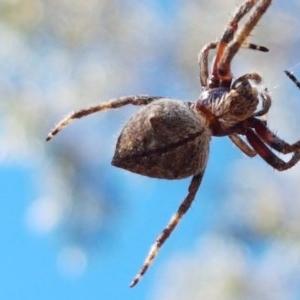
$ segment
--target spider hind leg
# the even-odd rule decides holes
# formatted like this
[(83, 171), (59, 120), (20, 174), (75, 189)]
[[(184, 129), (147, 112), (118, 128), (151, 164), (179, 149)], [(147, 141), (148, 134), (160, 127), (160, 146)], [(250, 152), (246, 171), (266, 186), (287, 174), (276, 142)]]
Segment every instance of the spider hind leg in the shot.
[(162, 97), (142, 95), (137, 95), (135, 96), (127, 96), (114, 99), (97, 105), (82, 109), (72, 113), (59, 122), (51, 132), (46, 136), (46, 141), (50, 140), (73, 121), (97, 112), (103, 111), (105, 110), (118, 108), (129, 104), (134, 105), (146, 105), (153, 101), (164, 98)]
[(146, 272), (154, 260), (164, 243), (172, 233), (175, 228), (179, 223), (184, 215), (188, 210), (193, 202), (197, 192), (199, 188), (203, 177), (204, 171), (198, 175), (194, 175), (189, 186), (188, 190), (188, 194), (179, 207), (176, 213), (173, 215), (168, 224), (159, 235), (154, 243), (151, 247), (149, 252), (140, 270), (135, 277), (131, 283), (129, 287), (134, 287), (138, 283), (142, 277)]

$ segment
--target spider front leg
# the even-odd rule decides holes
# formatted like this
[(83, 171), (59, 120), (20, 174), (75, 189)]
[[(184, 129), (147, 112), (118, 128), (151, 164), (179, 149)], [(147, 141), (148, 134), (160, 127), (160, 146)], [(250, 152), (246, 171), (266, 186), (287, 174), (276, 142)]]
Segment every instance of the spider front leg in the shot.
[(198, 62), (200, 70), (199, 76), (200, 80), (200, 84), (203, 89), (207, 88), (208, 82), (208, 59), (209, 51), (216, 48), (218, 44), (217, 42), (212, 42), (207, 44), (200, 50), (200, 51), (198, 55)]
[[(238, 11), (236, 15), (237, 17), (234, 16), (233, 20), (229, 24), (228, 30), (229, 32), (229, 40), (227, 37), (227, 32), (225, 31), (223, 35), (224, 44), (220, 50), (221, 54), (218, 60), (215, 61), (214, 68), (214, 76), (216, 76), (221, 80), (222, 84), (226, 85), (231, 82), (232, 76), (230, 66), (231, 62), (233, 58), (252, 31), (271, 3), (271, 0), (262, 0), (260, 4), (256, 7), (246, 23), (243, 28), (236, 37), (230, 45), (227, 40), (231, 41), (233, 39), (233, 35), (240, 20), (258, 1), (247, 1)], [(226, 44), (228, 46), (226, 49)]]
[[(200, 51), (198, 55), (198, 62), (200, 70), (199, 76), (200, 80), (200, 84), (203, 89), (208, 88), (208, 75), (209, 71), (208, 70), (208, 60), (209, 52), (212, 50), (217, 48), (218, 44), (218, 42), (211, 42), (207, 44), (200, 50)], [(266, 47), (246, 42), (242, 44), (242, 48), (244, 48), (258, 51), (267, 52), (269, 51)], [(220, 53), (216, 54), (220, 56)]]
[(163, 230), (157, 238), (155, 242), (150, 249), (149, 253), (146, 258), (140, 270), (135, 277), (131, 283), (129, 287), (134, 287), (139, 281), (146, 272), (154, 260), (164, 243), (171, 234), (175, 228), (179, 223), (184, 215), (188, 210), (193, 202), (200, 185), (203, 177), (204, 171), (198, 175), (194, 175), (189, 186), (188, 194), (179, 207), (175, 215), (173, 215), (168, 224)]
[[(252, 0), (248, 0), (238, 8), (231, 19), (226, 27), (224, 32), (218, 44), (217, 51), (213, 66), (212, 75), (211, 79), (209, 84), (210, 88), (218, 87), (220, 83), (220, 78), (223, 80), (226, 79), (222, 73), (223, 78), (221, 78), (219, 73), (219, 64), (222, 59), (225, 52), (228, 44), (233, 40), (234, 35), (238, 28), (238, 23), (251, 9), (257, 1)], [(229, 87), (232, 78), (231, 73), (228, 79), (228, 83)]]
[(73, 120), (81, 118), (87, 116), (91, 114), (105, 110), (119, 108), (128, 104), (135, 105), (146, 105), (156, 100), (164, 98), (164, 97), (155, 96), (139, 95), (129, 96), (117, 98), (97, 105), (82, 109), (72, 113), (59, 122), (51, 132), (47, 136), (46, 141), (50, 140), (64, 128), (70, 124)]

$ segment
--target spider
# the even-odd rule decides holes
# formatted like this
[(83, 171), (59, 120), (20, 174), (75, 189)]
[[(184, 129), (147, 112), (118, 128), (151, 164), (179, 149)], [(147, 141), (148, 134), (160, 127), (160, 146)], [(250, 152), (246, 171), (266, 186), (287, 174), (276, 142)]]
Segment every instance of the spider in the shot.
[[(125, 125), (118, 138), (114, 155), (112, 161), (112, 165), (143, 175), (156, 178), (171, 179), (179, 179), (192, 176), (187, 195), (165, 228), (161, 232), (152, 246), (140, 270), (131, 283), (130, 287), (135, 286), (146, 272), (166, 240), (171, 234), (191, 205), (202, 181), (208, 158), (210, 140), (212, 136), (228, 136), (232, 141), (242, 152), (251, 157), (257, 154), (276, 170), (281, 171), (291, 168), (300, 160), (300, 141), (290, 144), (279, 138), (267, 127), (267, 123), (264, 119), (271, 106), (271, 98), (266, 89), (261, 91), (257, 89), (262, 79), (258, 73), (248, 73), (234, 80), (230, 68), (232, 60), (241, 47), (266, 52), (267, 48), (246, 42), (246, 39), (271, 4), (271, 0), (246, 0), (238, 7), (226, 26), (221, 38), (204, 46), (200, 52), (198, 60), (200, 68), (200, 82), (202, 90), (198, 99), (195, 103), (185, 102), (158, 96), (139, 95), (123, 97), (76, 111), (65, 118), (47, 135), (47, 142), (72, 121), (100, 111), (119, 108), (129, 104), (144, 107), (135, 114)], [(210, 76), (208, 68), (208, 56), (211, 49), (216, 51)], [(291, 153), (291, 158), (286, 162), (277, 156), (271, 149), (284, 154)], [(300, 83), (290, 71), (285, 71), (288, 77), (300, 88)], [(238, 24), (246, 14), (250, 15), (239, 32)]]

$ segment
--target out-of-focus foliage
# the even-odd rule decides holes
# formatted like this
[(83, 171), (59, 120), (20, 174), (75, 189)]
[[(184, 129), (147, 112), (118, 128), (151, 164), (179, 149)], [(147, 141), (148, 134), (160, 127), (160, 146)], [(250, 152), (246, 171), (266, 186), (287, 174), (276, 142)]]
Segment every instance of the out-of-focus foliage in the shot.
[[(86, 1), (56, 0), (0, 0), (0, 156), (2, 164), (16, 162), (32, 169), (35, 176), (38, 197), (32, 200), (27, 213), (28, 224), (34, 231), (44, 234), (59, 228), (64, 232), (66, 247), (62, 256), (73, 257), (84, 267), (86, 253), (100, 245), (115, 220), (122, 200), (118, 176), (112, 172), (109, 163), (116, 135), (128, 114), (128, 109), (91, 118), (88, 122), (73, 125), (48, 145), (43, 141), (50, 127), (70, 110), (121, 95), (144, 93), (193, 100), (199, 95), (197, 60), (197, 53), (202, 46), (220, 35), (229, 16), (238, 1), (170, 0), (90, 0)], [(243, 157), (218, 178), (217, 182), (227, 194), (217, 195), (222, 199), (216, 212), (218, 221), (191, 252), (173, 255), (163, 272), (165, 276), (152, 296), (156, 299), (298, 299), (300, 282), (299, 231), (300, 226), (299, 193), (300, 167), (279, 175), (257, 158), (253, 160)], [(299, 2), (295, 0), (286, 2), (275, 1), (251, 37), (251, 41), (269, 47), (271, 53), (263, 54), (243, 49), (233, 63), (236, 75), (257, 70), (262, 75), (274, 99), (274, 106), (270, 115), (271, 128), (278, 129), (279, 135), (292, 141), (299, 138), (298, 102), (299, 93), (283, 75), (281, 71), (299, 62)], [(220, 149), (213, 149), (212, 160), (222, 154), (225, 161), (227, 155)]]

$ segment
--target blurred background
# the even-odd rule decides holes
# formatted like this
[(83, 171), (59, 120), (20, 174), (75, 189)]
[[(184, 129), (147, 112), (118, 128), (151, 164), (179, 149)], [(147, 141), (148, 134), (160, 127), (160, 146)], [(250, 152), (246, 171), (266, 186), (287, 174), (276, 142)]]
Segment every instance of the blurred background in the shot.
[[(251, 159), (246, 157), (225, 138), (214, 138), (211, 144), (211, 153), (204, 180), (193, 205), (144, 278), (135, 289), (129, 289), (128, 285), (140, 267), (150, 246), (186, 195), (190, 179), (175, 181), (149, 179), (111, 166), (110, 162), (118, 134), (126, 121), (137, 109), (130, 107), (94, 115), (74, 123), (49, 143), (45, 143), (45, 136), (55, 123), (72, 110), (124, 95), (135, 94), (151, 94), (192, 101), (196, 100), (200, 92), (198, 76), (197, 53), (205, 43), (215, 40), (223, 31), (224, 26), (240, 1), (168, 0), (89, 0), (83, 1), (59, 0), (0, 0), (0, 241), (0, 298), (14, 300), (51, 299), (156, 299), (300, 299), (300, 165), (283, 173), (275, 171), (258, 157)], [(260, 72), (272, 96), (273, 105), (269, 115), (269, 126), (281, 137), (291, 142), (299, 139), (300, 92), (282, 71), (288, 69), (300, 77), (300, 37), (299, 0), (274, 2), (251, 36), (250, 41), (270, 48), (269, 54), (242, 49), (234, 60), (233, 70), (236, 77), (248, 72)]]

